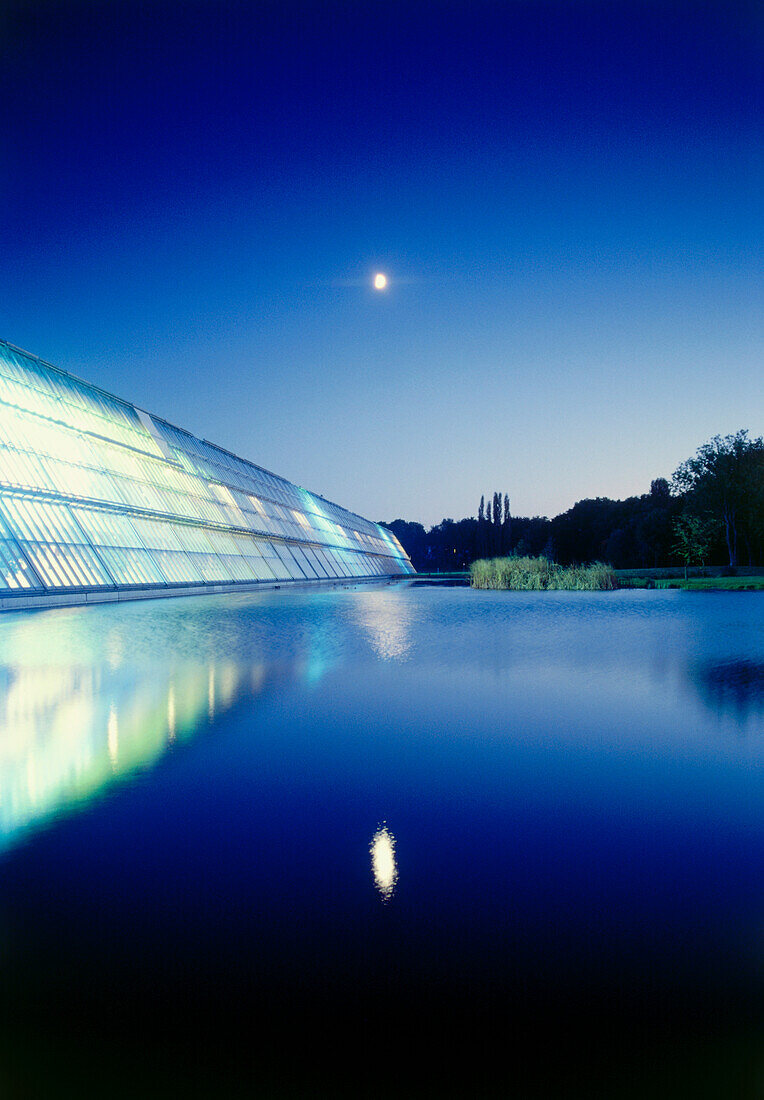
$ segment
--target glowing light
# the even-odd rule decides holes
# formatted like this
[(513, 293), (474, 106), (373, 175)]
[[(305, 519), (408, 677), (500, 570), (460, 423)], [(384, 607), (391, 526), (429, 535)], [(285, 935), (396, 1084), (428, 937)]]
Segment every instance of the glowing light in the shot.
[(209, 669), (208, 682), (208, 717), (211, 721), (214, 717), (215, 711), (215, 673), (214, 666), (211, 665)]
[(112, 703), (109, 711), (107, 729), (107, 739), (109, 756), (111, 761), (112, 770), (116, 770), (118, 763), (118, 718), (116, 709), (114, 704)]
[[(257, 665), (249, 683), (249, 669), (233, 664), (226, 677), (226, 695), (220, 696), (219, 668), (190, 662), (172, 670), (152, 646), (150, 664), (134, 656), (113, 669), (109, 656), (109, 644), (84, 613), (63, 613), (57, 625), (37, 616), (4, 624), (0, 662), (0, 853), (11, 847), (25, 830), (82, 806), (116, 779), (148, 767), (161, 757), (174, 737), (188, 738), (203, 728), (200, 720), (210, 705), (209, 688), (213, 681), (215, 718), (244, 694), (251, 699), (269, 685), (268, 664)], [(110, 641), (119, 653), (140, 649), (131, 633), (131, 623), (125, 623)], [(297, 675), (296, 664), (285, 666), (291, 678)]]
[(121, 635), (113, 629), (107, 637), (106, 646), (106, 653), (108, 664), (111, 670), (115, 671), (119, 669), (122, 663), (123, 655), (123, 651)]
[[(56, 372), (0, 342), (0, 592), (121, 586), (286, 579), (304, 579), (303, 558), (271, 545), (263, 536), (322, 545), (316, 564), (313, 549), (306, 554), (319, 576), (339, 577), (410, 572), (408, 562), (378, 528), (296, 487), (151, 417), (147, 414)], [(370, 271), (360, 277), (380, 292), (389, 287), (387, 275)], [(112, 672), (121, 667), (125, 654), (109, 642), (105, 653)], [(352, 533), (346, 533), (336, 521), (343, 516)], [(346, 549), (361, 550), (365, 557), (344, 555)], [(183, 714), (177, 712), (178, 730), (183, 726)], [(147, 518), (146, 509), (165, 518)]]
[(374, 279), (374, 285), (375, 289), (380, 290), (386, 289), (388, 282), (387, 276), (381, 272), (375, 274)]
[(398, 877), (397, 867), (395, 857), (395, 839), (384, 823), (377, 831), (372, 839), (370, 850), (372, 861), (372, 868), (375, 884), (384, 901), (388, 900), (393, 894)]
[(169, 688), (167, 702), (167, 715), (168, 737), (169, 741), (174, 741), (176, 732), (176, 719), (175, 692), (174, 685), (171, 681)]
[(384, 660), (401, 660), (406, 658), (411, 647), (411, 635), (410, 630), (413, 616), (409, 605), (401, 598), (400, 593), (386, 591), (358, 593), (353, 606), (354, 617), (361, 627), (367, 632), (370, 643), (376, 654)]

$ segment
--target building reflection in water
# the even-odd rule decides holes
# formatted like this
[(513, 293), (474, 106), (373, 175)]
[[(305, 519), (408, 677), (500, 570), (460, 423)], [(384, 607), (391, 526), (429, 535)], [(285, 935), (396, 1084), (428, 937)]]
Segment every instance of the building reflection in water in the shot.
[(207, 710), (208, 718), (211, 722), (214, 718), (215, 714), (215, 673), (214, 666), (211, 665), (208, 674), (208, 706)]
[(383, 589), (370, 589), (356, 593), (354, 609), (354, 617), (359, 626), (364, 630), (376, 655), (384, 660), (400, 660), (407, 657), (412, 643), (411, 628), (413, 624), (414, 606), (404, 590), (403, 593), (393, 587), (387, 587)]
[[(0, 849), (11, 847), (25, 830), (89, 801), (110, 784), (154, 763), (175, 742), (181, 743), (209, 725), (242, 696), (260, 694), (270, 681), (268, 668), (262, 661), (185, 663), (168, 658), (133, 665), (125, 659), (121, 638), (108, 637), (99, 654), (89, 640), (85, 646), (73, 619), (70, 648), (48, 643), (41, 615), (20, 624), (21, 646), (13, 647), (13, 623), (3, 632), (0, 656)], [(38, 647), (28, 644), (36, 625)]]
[(107, 739), (109, 755), (112, 765), (112, 771), (116, 772), (118, 765), (118, 753), (119, 749), (118, 734), (118, 719), (115, 705), (112, 702), (110, 705), (107, 730), (108, 734)]
[(398, 878), (398, 874), (395, 851), (395, 837), (389, 831), (384, 822), (374, 835), (371, 842), (370, 849), (372, 869), (375, 885), (384, 901), (389, 900), (395, 889)]

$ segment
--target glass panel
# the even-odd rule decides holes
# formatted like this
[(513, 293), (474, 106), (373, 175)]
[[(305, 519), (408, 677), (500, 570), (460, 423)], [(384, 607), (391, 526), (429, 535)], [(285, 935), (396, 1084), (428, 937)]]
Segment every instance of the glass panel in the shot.
[(289, 544), (289, 549), (293, 555), (305, 576), (309, 579), (316, 579), (318, 575), (316, 570), (307, 559), (301, 548), (293, 544)]
[(286, 576), (292, 579), (305, 579), (305, 573), (296, 560), (289, 547), (284, 543), (275, 542), (273, 545), (286, 570)]
[(324, 564), (311, 547), (305, 546), (301, 548), (303, 553), (314, 570), (317, 576), (324, 578), (328, 577), (329, 573)]
[(9, 591), (36, 589), (40, 588), (40, 583), (22, 553), (18, 544), (12, 539), (3, 537), (0, 541), (0, 588)]
[[(155, 418), (0, 341), (0, 499), (3, 513), (22, 544), (37, 544), (36, 556), (45, 575), (34, 584), (81, 586), (109, 583), (109, 571), (119, 583), (190, 583), (194, 580), (333, 576), (412, 571), (409, 562), (392, 533), (261, 468)], [(0, 588), (23, 584), (13, 563), (24, 560), (24, 552), (0, 552)], [(292, 550), (280, 542), (277, 554), (266, 540), (251, 541), (248, 531), (289, 537)], [(339, 556), (349, 548), (376, 555), (376, 564), (359, 556)], [(8, 488), (22, 494), (9, 503)]]

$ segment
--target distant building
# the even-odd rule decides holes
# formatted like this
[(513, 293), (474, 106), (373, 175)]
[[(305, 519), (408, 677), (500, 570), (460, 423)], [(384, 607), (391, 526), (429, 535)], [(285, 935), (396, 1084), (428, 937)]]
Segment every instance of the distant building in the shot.
[(202, 440), (0, 340), (0, 608), (253, 588), (264, 585), (391, 577), (415, 572), (396, 537), (385, 529), (212, 444)]

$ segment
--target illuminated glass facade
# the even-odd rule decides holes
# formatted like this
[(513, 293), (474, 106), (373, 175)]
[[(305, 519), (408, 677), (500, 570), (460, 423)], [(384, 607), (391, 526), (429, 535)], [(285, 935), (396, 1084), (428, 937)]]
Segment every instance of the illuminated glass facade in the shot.
[(393, 533), (88, 384), (0, 340), (0, 605), (18, 607), (19, 597), (82, 594), (120, 596), (280, 582), (399, 576), (415, 572)]

